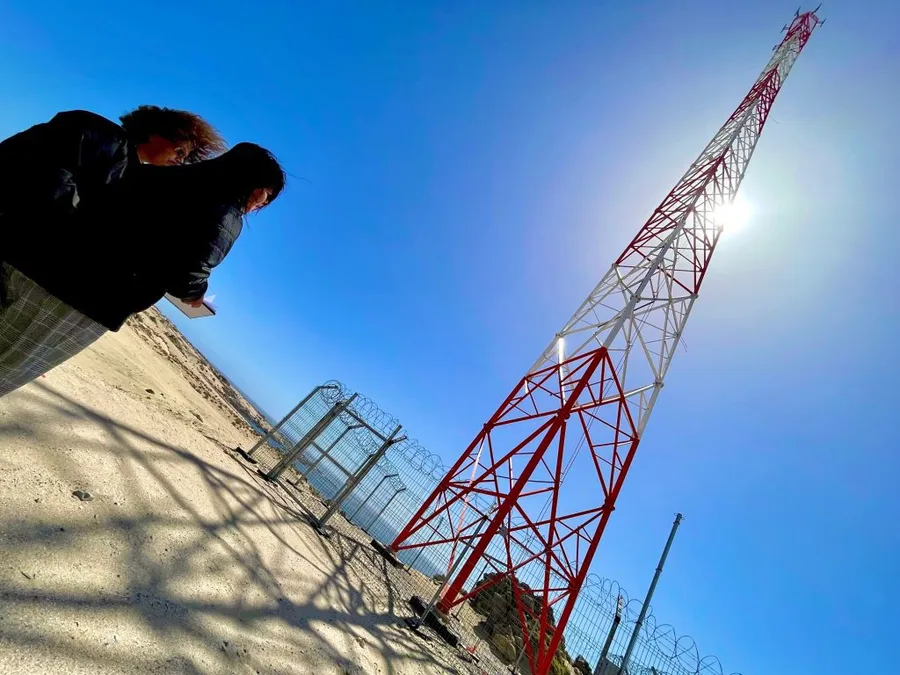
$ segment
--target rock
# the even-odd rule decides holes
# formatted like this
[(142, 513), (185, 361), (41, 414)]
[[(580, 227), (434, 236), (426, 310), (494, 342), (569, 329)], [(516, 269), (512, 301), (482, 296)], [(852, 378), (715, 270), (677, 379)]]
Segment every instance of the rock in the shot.
[[(471, 598), (470, 603), (475, 612), (486, 618), (480, 625), (490, 637), (495, 653), (506, 659), (509, 653), (508, 647), (511, 646), (514, 653), (519, 655), (524, 647), (524, 641), (518, 615), (515, 609), (516, 603), (511, 580), (508, 576), (495, 581), (496, 575), (492, 573), (485, 575), (479, 583), (494, 582)], [(532, 618), (542, 612), (546, 601), (525, 583), (517, 582), (520, 600), (526, 609), (528, 633), (533, 647), (537, 644), (539, 637), (539, 628), (536, 620)], [(573, 670), (565, 646), (564, 637), (551, 664), (550, 675), (571, 675)], [(549, 607), (548, 611), (549, 625), (554, 628), (556, 624), (553, 608)]]
[(492, 638), (493, 645), (501, 658), (505, 660), (508, 663), (512, 663), (516, 658), (517, 654), (517, 650), (514, 644), (507, 636), (500, 634), (495, 634)]
[(82, 502), (91, 501), (94, 499), (91, 493), (86, 491), (80, 490), (76, 490), (71, 494)]
[(592, 675), (592, 670), (589, 663), (587, 661), (583, 656), (579, 655), (575, 660), (573, 664), (574, 670), (580, 675)]
[(150, 394), (155, 394), (155, 391), (151, 388), (146, 388), (145, 391)]

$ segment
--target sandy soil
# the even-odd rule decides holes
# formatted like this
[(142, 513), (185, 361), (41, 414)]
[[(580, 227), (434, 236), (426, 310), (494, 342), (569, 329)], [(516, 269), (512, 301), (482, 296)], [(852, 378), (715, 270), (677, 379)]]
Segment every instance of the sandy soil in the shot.
[[(453, 652), (398, 625), (411, 612), (388, 580), (400, 574), (371, 551), (365, 535), (338, 517), (333, 537), (323, 540), (302, 520), (303, 512), (320, 508), (313, 496), (268, 485), (229, 451), (237, 445), (252, 446), (254, 434), (235, 409), (253, 410), (161, 315), (153, 310), (38, 381), (0, 400), (0, 438), (4, 448), (0, 476), (0, 673), (7, 675), (52, 673), (81, 674), (276, 674), (431, 675), (476, 672)], [(93, 498), (84, 502), (72, 495), (75, 490), (89, 491)]]

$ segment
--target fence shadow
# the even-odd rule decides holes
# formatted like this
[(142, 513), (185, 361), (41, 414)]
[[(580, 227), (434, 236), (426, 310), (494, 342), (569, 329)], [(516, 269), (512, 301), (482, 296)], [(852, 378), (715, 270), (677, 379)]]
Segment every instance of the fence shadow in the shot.
[[(397, 625), (406, 612), (386, 583), (387, 572), (361, 541), (338, 534), (326, 543), (302, 522), (300, 510), (280, 490), (258, 479), (247, 467), (207, 453), (208, 459), (80, 403), (40, 381), (16, 394), (14, 413), (0, 417), (0, 441), (13, 460), (13, 470), (0, 480), (0, 650), (16, 654), (19, 666), (38, 653), (44, 662), (90, 666), (97, 672), (237, 673), (322, 672), (363, 672), (356, 663), (367, 660), (388, 675), (404, 672), (457, 673), (457, 666), (436, 657), (420, 639)], [(98, 486), (95, 501), (80, 503), (69, 494), (74, 485)], [(220, 442), (196, 434), (198, 443)], [(360, 576), (360, 565), (371, 573)]]

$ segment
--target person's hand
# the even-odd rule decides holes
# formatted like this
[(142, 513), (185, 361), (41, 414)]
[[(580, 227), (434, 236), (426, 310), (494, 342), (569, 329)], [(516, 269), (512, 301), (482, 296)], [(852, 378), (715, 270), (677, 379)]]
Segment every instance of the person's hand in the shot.
[(194, 300), (184, 299), (181, 301), (192, 307), (197, 308), (203, 306), (203, 297)]

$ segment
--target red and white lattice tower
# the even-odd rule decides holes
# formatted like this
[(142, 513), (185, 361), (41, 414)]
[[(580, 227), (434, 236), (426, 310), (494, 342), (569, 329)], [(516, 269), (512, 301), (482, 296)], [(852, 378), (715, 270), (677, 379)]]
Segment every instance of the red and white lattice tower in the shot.
[[(732, 204), (774, 101), (794, 63), (820, 21), (814, 12), (796, 13), (784, 37), (748, 94), (613, 264), (605, 276), (496, 411), (390, 547), (394, 552), (440, 546), (451, 551), (450, 578), (439, 605), (446, 612), (488, 585), (509, 577), (532, 674), (547, 673), (656, 401), (722, 231), (719, 215)], [(528, 640), (537, 628), (542, 639)], [(571, 489), (563, 490), (563, 478), (570, 480)]]

